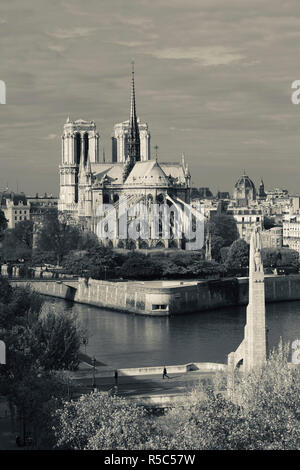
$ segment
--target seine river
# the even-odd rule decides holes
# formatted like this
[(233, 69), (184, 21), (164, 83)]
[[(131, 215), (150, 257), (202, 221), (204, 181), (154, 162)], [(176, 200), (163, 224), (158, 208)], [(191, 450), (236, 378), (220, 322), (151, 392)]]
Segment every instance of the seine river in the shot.
[[(227, 354), (236, 349), (243, 337), (246, 307), (227, 308), (171, 317), (149, 317), (111, 311), (81, 304), (71, 303), (55, 298), (45, 297), (44, 310), (52, 309), (65, 312), (76, 317), (77, 321), (88, 333), (88, 343), (85, 351), (103, 364), (118, 368), (128, 367), (181, 364), (192, 362), (218, 362), (225, 363), (227, 359)], [(277, 345), (281, 336), (285, 342), (300, 339), (300, 301), (278, 303), (266, 304), (267, 313), (268, 341), (270, 349)]]

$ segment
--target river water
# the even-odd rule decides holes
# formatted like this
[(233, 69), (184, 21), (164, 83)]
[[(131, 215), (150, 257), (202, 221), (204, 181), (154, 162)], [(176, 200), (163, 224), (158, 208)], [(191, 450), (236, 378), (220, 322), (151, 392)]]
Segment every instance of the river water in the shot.
[[(79, 323), (88, 333), (88, 343), (86, 347), (86, 353), (106, 365), (118, 368), (145, 366), (184, 364), (191, 362), (227, 362), (227, 354), (236, 349), (243, 338), (243, 332), (246, 315), (246, 307), (233, 307), (171, 317), (150, 317), (118, 312), (70, 302), (50, 297), (44, 297), (45, 301), (43, 310), (65, 311), (69, 315), (74, 315)], [(300, 338), (300, 301), (266, 304), (266, 323), (269, 330), (268, 337), (269, 349), (275, 348), (282, 336), (283, 341), (293, 341)]]

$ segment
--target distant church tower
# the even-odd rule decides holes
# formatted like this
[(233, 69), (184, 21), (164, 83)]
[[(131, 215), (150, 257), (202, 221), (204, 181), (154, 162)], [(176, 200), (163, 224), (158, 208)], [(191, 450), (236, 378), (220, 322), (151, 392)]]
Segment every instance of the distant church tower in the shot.
[(259, 188), (259, 197), (260, 199), (264, 199), (266, 198), (266, 194), (264, 188), (264, 183), (262, 179), (261, 178), (261, 182)]
[(134, 69), (134, 64), (132, 64), (131, 95), (130, 117), (128, 121), (116, 124), (114, 127), (114, 135), (112, 138), (112, 162), (125, 162), (128, 156), (134, 159), (134, 161), (145, 161), (150, 160), (150, 133), (147, 123), (141, 123), (139, 118), (137, 118), (136, 111), (135, 92)]
[(90, 163), (99, 163), (99, 135), (94, 121), (77, 120), (73, 122), (68, 118), (64, 126), (64, 131), (62, 137), (62, 157), (61, 164), (59, 168), (60, 176), (60, 192), (58, 206), (58, 210), (63, 211), (68, 211), (72, 212), (77, 210), (78, 196), (78, 177), (80, 164), (81, 160), (85, 165), (89, 159)]

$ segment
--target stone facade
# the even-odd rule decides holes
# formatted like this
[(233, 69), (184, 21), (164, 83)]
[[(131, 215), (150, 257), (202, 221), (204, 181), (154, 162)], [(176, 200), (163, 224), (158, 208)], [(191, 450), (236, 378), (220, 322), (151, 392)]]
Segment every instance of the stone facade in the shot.
[(4, 213), (7, 220), (8, 228), (13, 229), (17, 223), (26, 220), (30, 220), (30, 202), (28, 202), (26, 197), (23, 193), (19, 194), (11, 192), (4, 192), (0, 194), (0, 208)]
[(300, 254), (300, 215), (290, 217), (288, 220), (283, 220), (283, 245), (295, 250)]
[(253, 229), (258, 225), (262, 228), (263, 224), (263, 216), (262, 209), (258, 207), (253, 206), (243, 207), (239, 207), (229, 206), (227, 213), (230, 215), (232, 215), (236, 222), (237, 227), (240, 237), (249, 243)]
[(262, 247), (265, 248), (282, 248), (283, 244), (283, 228), (279, 226), (280, 227), (274, 227), (268, 230), (266, 230), (262, 231), (261, 235), (262, 239)]

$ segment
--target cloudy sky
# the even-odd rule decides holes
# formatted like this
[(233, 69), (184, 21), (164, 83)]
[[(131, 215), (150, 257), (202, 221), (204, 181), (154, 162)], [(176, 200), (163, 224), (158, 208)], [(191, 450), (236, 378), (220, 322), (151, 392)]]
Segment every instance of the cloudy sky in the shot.
[(262, 175), (266, 188), (285, 187), (296, 193), (300, 193), (299, 177), (300, 163), (300, 107), (291, 103), (291, 83), (300, 77), (300, 4), (298, 0), (116, 0), (0, 0), (0, 79), (7, 83), (7, 104), (0, 107), (0, 186), (31, 193), (48, 191), (58, 194), (58, 169), (61, 147), (60, 139), (66, 118), (95, 120), (107, 158), (111, 155), (111, 136), (114, 124), (129, 118), (130, 61), (134, 58), (136, 65), (137, 109), (139, 117), (150, 125), (152, 146), (158, 145), (160, 161), (178, 161), (184, 151), (192, 173), (194, 186), (208, 186), (214, 190), (231, 190), (243, 168), (256, 184)]

